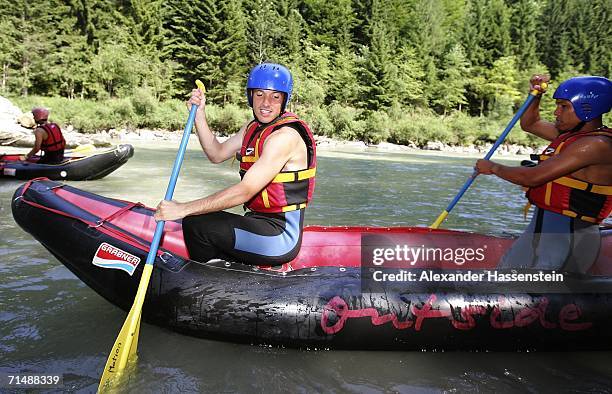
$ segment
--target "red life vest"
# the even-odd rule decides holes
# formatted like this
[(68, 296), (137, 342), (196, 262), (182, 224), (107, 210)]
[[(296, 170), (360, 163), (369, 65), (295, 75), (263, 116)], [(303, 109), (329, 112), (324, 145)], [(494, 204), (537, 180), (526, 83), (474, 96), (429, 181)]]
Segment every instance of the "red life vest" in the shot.
[(47, 123), (39, 126), (44, 129), (47, 134), (47, 138), (43, 141), (41, 145), (41, 149), (45, 152), (55, 152), (60, 151), (65, 149), (66, 142), (60, 129), (58, 125), (54, 123)]
[[(598, 185), (579, 180), (569, 175), (551, 181), (545, 184), (528, 189), (526, 195), (531, 203), (543, 209), (551, 211), (567, 216), (581, 219), (588, 222), (599, 223), (608, 217), (612, 210), (612, 185)], [(568, 145), (583, 137), (601, 135), (612, 138), (612, 129), (604, 128), (599, 130), (580, 132), (571, 132), (558, 135), (538, 158), (539, 162), (559, 154)]]
[(249, 169), (261, 156), (266, 139), (276, 130), (287, 125), (292, 125), (300, 134), (306, 144), (307, 152), (307, 169), (296, 171), (281, 171), (264, 189), (245, 204), (246, 208), (256, 212), (273, 213), (286, 212), (304, 208), (311, 201), (315, 185), (316, 163), (316, 143), (308, 125), (294, 114), (286, 112), (271, 123), (263, 125), (254, 119), (246, 128), (240, 152), (235, 155), (240, 164), (241, 179)]

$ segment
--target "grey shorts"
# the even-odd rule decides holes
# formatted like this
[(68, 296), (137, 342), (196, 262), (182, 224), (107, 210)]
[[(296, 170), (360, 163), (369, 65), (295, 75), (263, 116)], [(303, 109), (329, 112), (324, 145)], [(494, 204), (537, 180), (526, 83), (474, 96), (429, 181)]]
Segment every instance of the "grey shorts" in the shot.
[(526, 229), (502, 258), (497, 268), (527, 268), (547, 270), (559, 270), (569, 272), (586, 273), (598, 256), (601, 242), (599, 225), (572, 218), (536, 207), (535, 211), (530, 223)]

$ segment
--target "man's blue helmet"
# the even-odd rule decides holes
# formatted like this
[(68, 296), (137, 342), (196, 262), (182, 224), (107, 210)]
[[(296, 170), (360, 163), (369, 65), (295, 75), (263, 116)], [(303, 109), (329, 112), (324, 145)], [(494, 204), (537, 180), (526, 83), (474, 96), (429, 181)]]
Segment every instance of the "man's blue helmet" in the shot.
[(556, 90), (553, 96), (554, 99), (561, 99), (570, 101), (578, 118), (584, 122), (590, 121), (610, 111), (612, 107), (612, 83), (608, 78), (597, 76), (585, 76), (581, 77), (575, 77), (562, 82)]
[(252, 68), (249, 75), (246, 88), (246, 93), (249, 105), (252, 107), (252, 96), (250, 93), (250, 89), (262, 89), (279, 91), (285, 93), (285, 98), (283, 106), (283, 110), (287, 105), (291, 96), (293, 84), (293, 79), (289, 70), (285, 67), (281, 65), (272, 63), (263, 63)]

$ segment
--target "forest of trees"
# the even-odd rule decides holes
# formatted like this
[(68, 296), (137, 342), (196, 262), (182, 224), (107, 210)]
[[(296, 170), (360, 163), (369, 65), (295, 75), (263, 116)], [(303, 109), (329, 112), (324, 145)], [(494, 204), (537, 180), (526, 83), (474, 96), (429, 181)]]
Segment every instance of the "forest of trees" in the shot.
[(474, 117), (506, 121), (525, 98), (531, 73), (548, 72), (556, 82), (578, 74), (610, 76), (612, 65), (612, 1), (608, 0), (159, 0), (0, 0), (0, 65), (0, 94), (10, 96), (60, 96), (70, 99), (104, 100), (143, 96), (158, 103), (185, 97), (198, 77), (208, 88), (208, 102), (221, 106), (245, 106), (244, 87), (249, 68), (262, 61), (280, 62), (291, 68), (295, 81), (292, 109), (300, 110), (325, 134), (372, 141), (387, 140), (402, 142), (408, 137), (388, 124), (396, 120), (419, 116), (434, 119)]

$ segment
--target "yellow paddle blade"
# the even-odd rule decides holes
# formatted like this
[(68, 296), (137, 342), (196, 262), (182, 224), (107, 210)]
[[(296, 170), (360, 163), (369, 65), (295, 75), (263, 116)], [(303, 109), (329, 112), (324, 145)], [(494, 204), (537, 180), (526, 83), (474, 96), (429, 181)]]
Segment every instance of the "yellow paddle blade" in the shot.
[(85, 144), (83, 145), (79, 145), (76, 147), (72, 149), (66, 150), (66, 153), (73, 154), (86, 154), (94, 152), (97, 148), (92, 144)]
[(153, 264), (145, 264), (134, 303), (129, 313), (115, 342), (105, 365), (98, 389), (99, 393), (109, 392), (115, 389), (120, 380), (121, 375), (130, 359), (136, 355), (142, 308), (153, 268)]
[(137, 360), (137, 353), (139, 334), (140, 326), (141, 322), (141, 318), (139, 318), (137, 324), (137, 326), (135, 332), (133, 336), (132, 345), (130, 351), (130, 353), (128, 359), (134, 362)]

